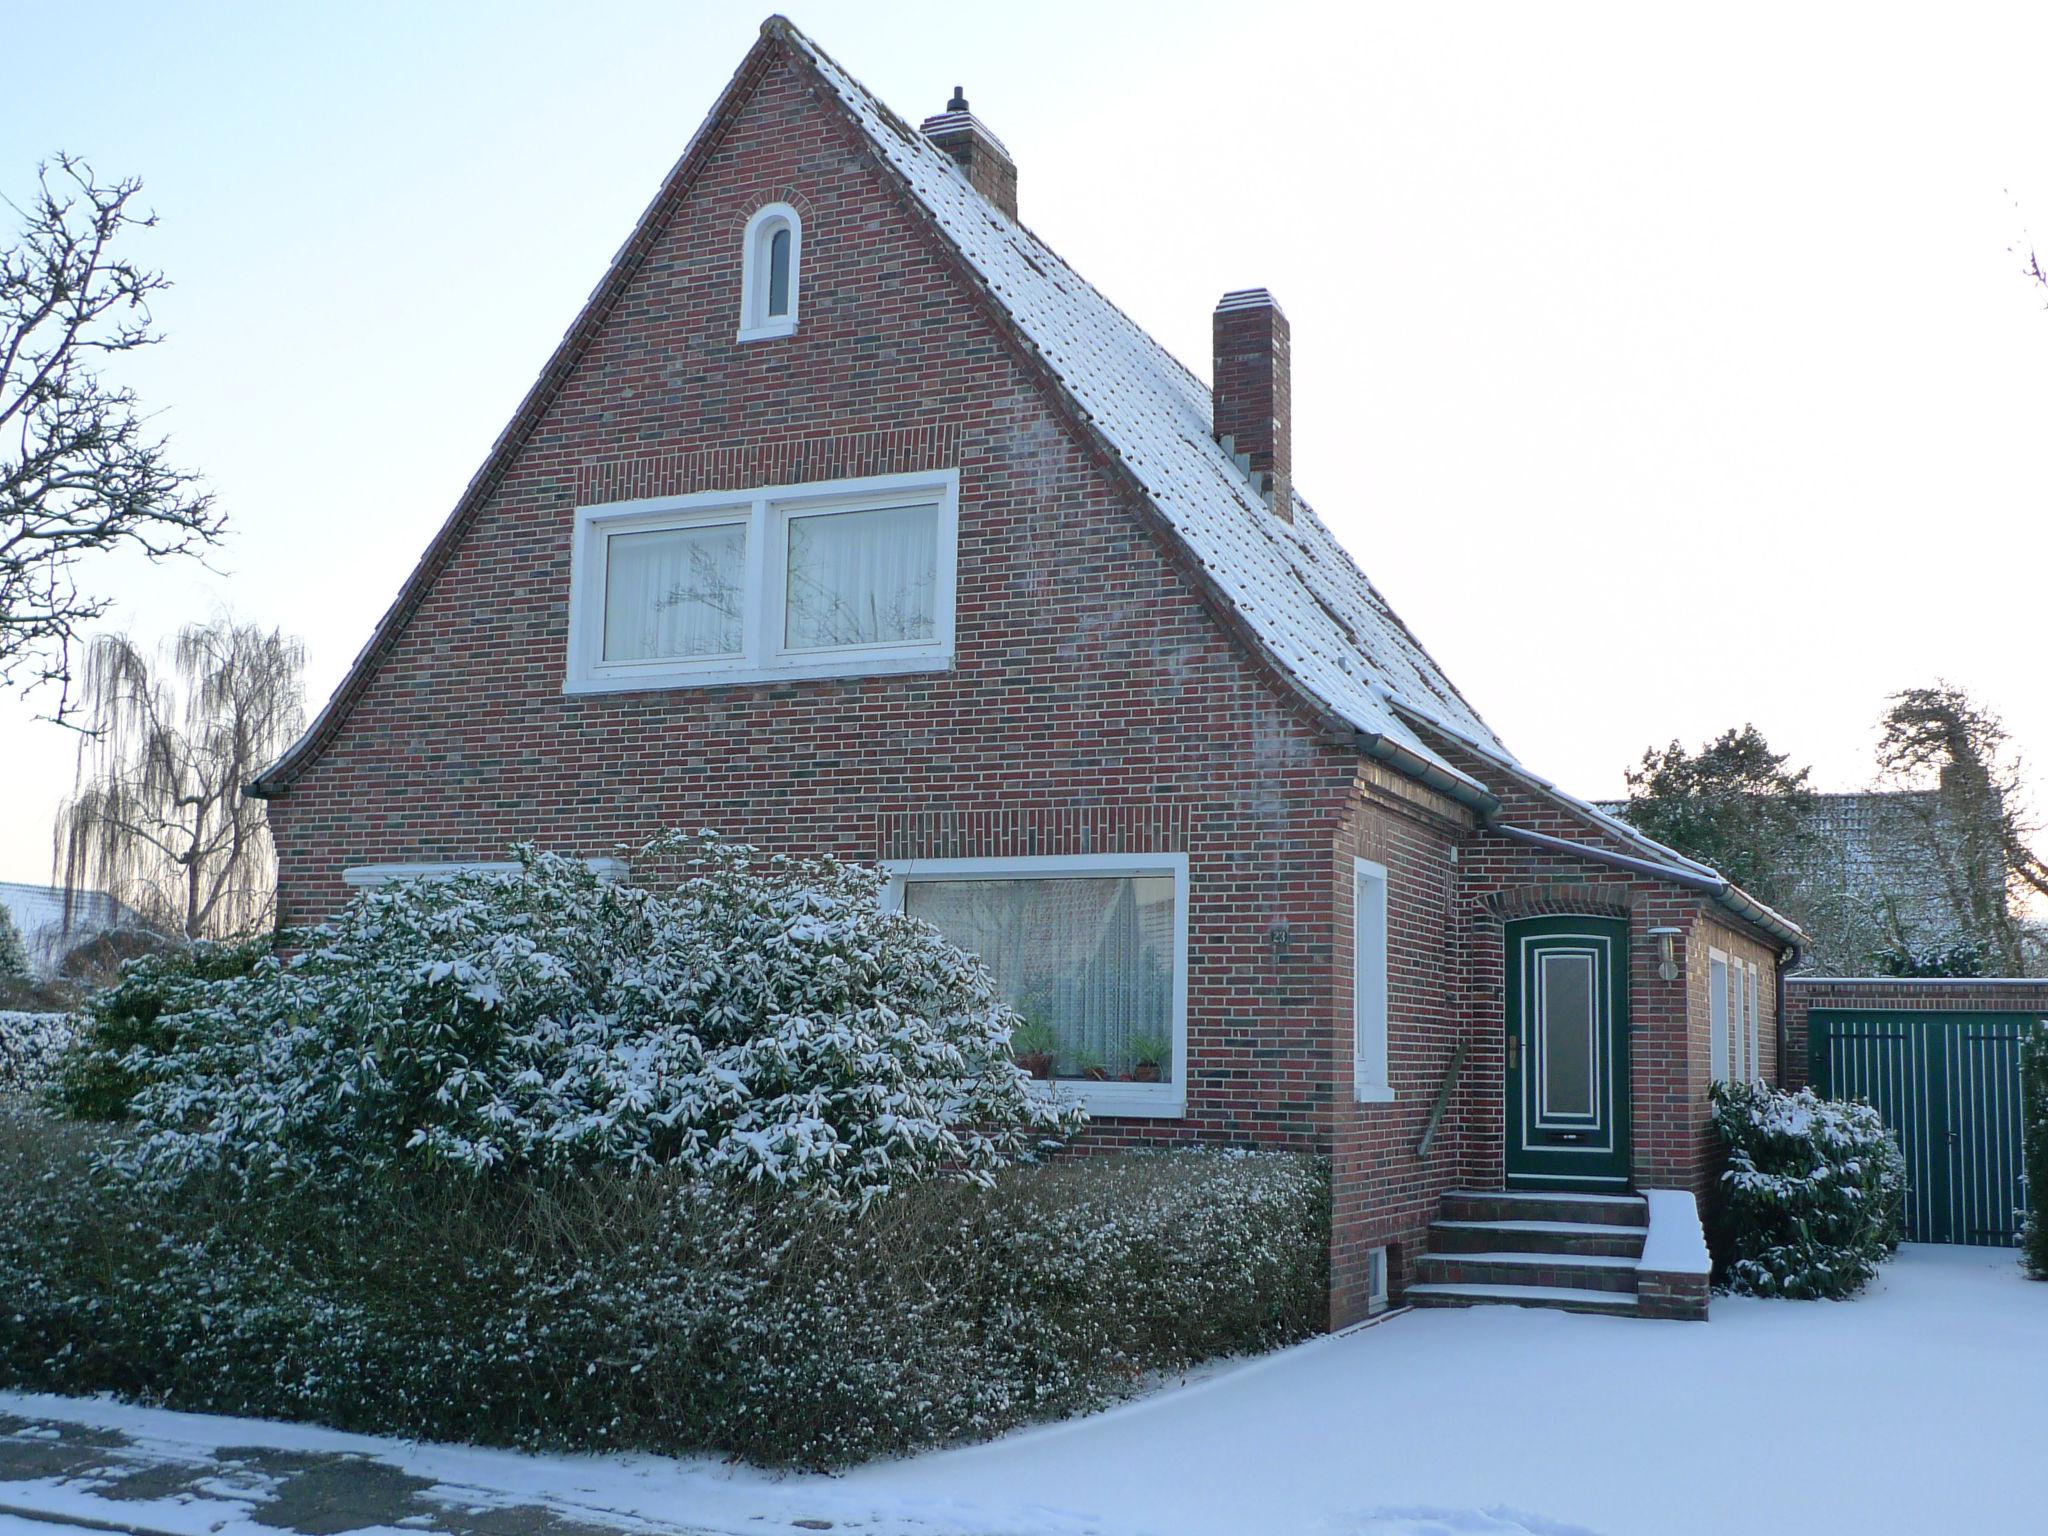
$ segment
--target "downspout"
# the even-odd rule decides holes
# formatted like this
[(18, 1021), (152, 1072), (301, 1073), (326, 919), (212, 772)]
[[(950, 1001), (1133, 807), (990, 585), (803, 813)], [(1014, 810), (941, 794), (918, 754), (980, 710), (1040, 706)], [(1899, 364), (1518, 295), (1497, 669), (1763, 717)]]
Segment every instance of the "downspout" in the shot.
[(1787, 1054), (1789, 1039), (1785, 1010), (1787, 973), (1798, 965), (1803, 957), (1802, 945), (1790, 943), (1781, 951), (1775, 977), (1777, 1078), (1776, 1085), (1783, 1092), (1787, 1081)]

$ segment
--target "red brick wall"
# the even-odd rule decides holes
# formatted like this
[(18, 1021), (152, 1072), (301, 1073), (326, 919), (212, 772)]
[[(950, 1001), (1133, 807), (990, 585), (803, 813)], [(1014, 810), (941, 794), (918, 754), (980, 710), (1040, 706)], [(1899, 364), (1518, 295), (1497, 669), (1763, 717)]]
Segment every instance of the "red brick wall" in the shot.
[[(956, 281), (847, 129), (778, 62), (769, 67), (604, 327), (324, 753), (273, 808), (285, 921), (317, 918), (344, 900), (341, 870), (352, 863), (498, 858), (519, 838), (594, 854), (669, 827), (707, 827), (769, 845), (874, 859), (904, 820), (936, 806), (957, 814), (951, 853), (1185, 848), (1191, 865), (1190, 1107), (1184, 1124), (1107, 1123), (1100, 1140), (1191, 1136), (1320, 1146), (1329, 1090), (1329, 975), (1271, 940), (1277, 928), (1313, 941), (1332, 926), (1328, 852), (1359, 761), (1326, 739), (1232, 639), (1051, 408), (978, 304)], [(957, 462), (961, 475), (956, 666), (945, 674), (572, 697), (562, 695), (572, 512), (583, 501), (928, 466)], [(748, 213), (767, 200), (792, 201), (805, 215), (801, 325), (791, 338), (737, 345), (740, 233)]]
[(1983, 979), (1832, 978), (1792, 976), (1785, 981), (1785, 1086), (1795, 1088), (1809, 1083), (1809, 1013), (1816, 1008), (1876, 1009), (1924, 1012), (2048, 1013), (2048, 979), (1987, 978)]
[[(1389, 1282), (1396, 1295), (1406, 1285), (1443, 1191), (1463, 1184), (1476, 1155), (1465, 1122), (1448, 1111), (1427, 1160), (1416, 1155), (1430, 1110), (1467, 1019), (1466, 929), (1455, 920), (1458, 842), (1470, 832), (1471, 815), (1448, 800), (1402, 780), (1379, 764), (1363, 764), (1350, 809), (1337, 837), (1330, 876), (1335, 918), (1328, 947), (1333, 1211), (1332, 1291), (1333, 1325), (1341, 1326), (1366, 1314), (1369, 1250), (1389, 1247)], [(1388, 999), (1389, 1077), (1396, 1098), (1390, 1103), (1358, 1103), (1354, 1088), (1354, 858), (1377, 862), (1388, 869)]]
[[(1501, 921), (1520, 910), (1621, 910), (1632, 922), (1638, 1180), (1697, 1187), (1704, 1028), (1680, 985), (1658, 984), (1643, 927), (1697, 921), (1701, 904), (1684, 891), (1472, 833), (1467, 812), (1333, 743), (1205, 605), (1189, 575), (1146, 527), (844, 125), (772, 52), (606, 322), (516, 455), (326, 748), (272, 808), (284, 921), (315, 920), (343, 901), (349, 864), (497, 858), (525, 838), (565, 851), (606, 854), (666, 827), (707, 827), (776, 847), (873, 860), (913, 843), (928, 854), (1184, 850), (1191, 864), (1187, 1119), (1102, 1121), (1094, 1144), (1186, 1138), (1282, 1144), (1330, 1152), (1338, 1191), (1331, 1315), (1341, 1323), (1361, 1312), (1365, 1250), (1393, 1243), (1400, 1282), (1445, 1186), (1500, 1182)], [(956, 661), (947, 673), (564, 697), (572, 513), (579, 503), (941, 466), (961, 471)], [(1392, 1105), (1358, 1105), (1351, 1096), (1350, 859), (1357, 854), (1390, 868)], [(792, 202), (804, 216), (801, 323), (793, 337), (739, 345), (740, 234), (748, 214), (769, 200)], [(1430, 1160), (1414, 1151), (1450, 1051), (1462, 1035), (1473, 1045), (1464, 1080)], [(1584, 841), (1599, 836), (1540, 797), (1502, 788), (1509, 820)]]

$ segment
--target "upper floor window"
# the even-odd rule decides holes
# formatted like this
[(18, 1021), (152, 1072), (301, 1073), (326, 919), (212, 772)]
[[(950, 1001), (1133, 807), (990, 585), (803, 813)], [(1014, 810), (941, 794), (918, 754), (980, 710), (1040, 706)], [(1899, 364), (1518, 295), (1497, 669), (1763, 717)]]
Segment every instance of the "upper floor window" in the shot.
[(590, 692), (943, 669), (952, 656), (957, 470), (735, 492), (716, 492), (579, 509), (572, 560), (570, 633), (566, 691)]
[(795, 330), (800, 285), (801, 221), (794, 208), (778, 202), (759, 209), (747, 223), (743, 244), (741, 341), (785, 335)]

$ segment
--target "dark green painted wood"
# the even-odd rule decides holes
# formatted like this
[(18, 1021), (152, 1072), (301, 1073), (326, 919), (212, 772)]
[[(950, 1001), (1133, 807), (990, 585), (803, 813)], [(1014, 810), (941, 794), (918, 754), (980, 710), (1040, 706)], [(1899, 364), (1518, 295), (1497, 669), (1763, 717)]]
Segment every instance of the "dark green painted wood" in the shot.
[(1909, 1172), (1905, 1230), (1910, 1241), (2008, 1246), (2016, 1242), (2027, 1206), (2021, 1149), (2020, 1042), (2035, 1015), (1889, 1010), (1815, 1009), (1809, 1018), (1809, 1074), (1816, 1091), (1829, 1098), (1866, 1100), (1875, 1106), (1899, 1139)]
[[(1627, 1187), (1630, 1173), (1630, 1114), (1628, 1060), (1628, 928), (1624, 921), (1581, 917), (1548, 917), (1510, 922), (1506, 927), (1505, 1025), (1511, 1061), (1505, 1080), (1506, 1182), (1512, 1188), (1615, 1192)], [(1594, 1037), (1598, 1054), (1590, 1112), (1575, 1115), (1539, 1103), (1544, 1043), (1536, 1026), (1537, 978), (1547, 955), (1569, 962), (1580, 954), (1593, 962)]]

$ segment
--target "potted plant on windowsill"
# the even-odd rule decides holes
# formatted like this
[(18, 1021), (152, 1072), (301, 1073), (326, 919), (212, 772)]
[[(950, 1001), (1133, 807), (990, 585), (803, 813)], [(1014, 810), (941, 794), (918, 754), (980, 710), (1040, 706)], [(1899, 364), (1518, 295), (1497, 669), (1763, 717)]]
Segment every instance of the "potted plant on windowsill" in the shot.
[(1023, 1023), (1013, 1030), (1010, 1045), (1014, 1061), (1034, 1079), (1050, 1081), (1054, 1075), (1054, 1062), (1058, 1047), (1057, 1037), (1050, 1026), (1034, 1018)]
[(1133, 1064), (1130, 1075), (1132, 1081), (1150, 1083), (1162, 1082), (1171, 1054), (1171, 1044), (1164, 1036), (1146, 1034), (1133, 1037), (1129, 1043), (1129, 1049)]
[(1099, 1082), (1108, 1081), (1110, 1077), (1108, 1067), (1101, 1055), (1092, 1050), (1084, 1049), (1076, 1053), (1076, 1069), (1079, 1076), (1086, 1080)]

